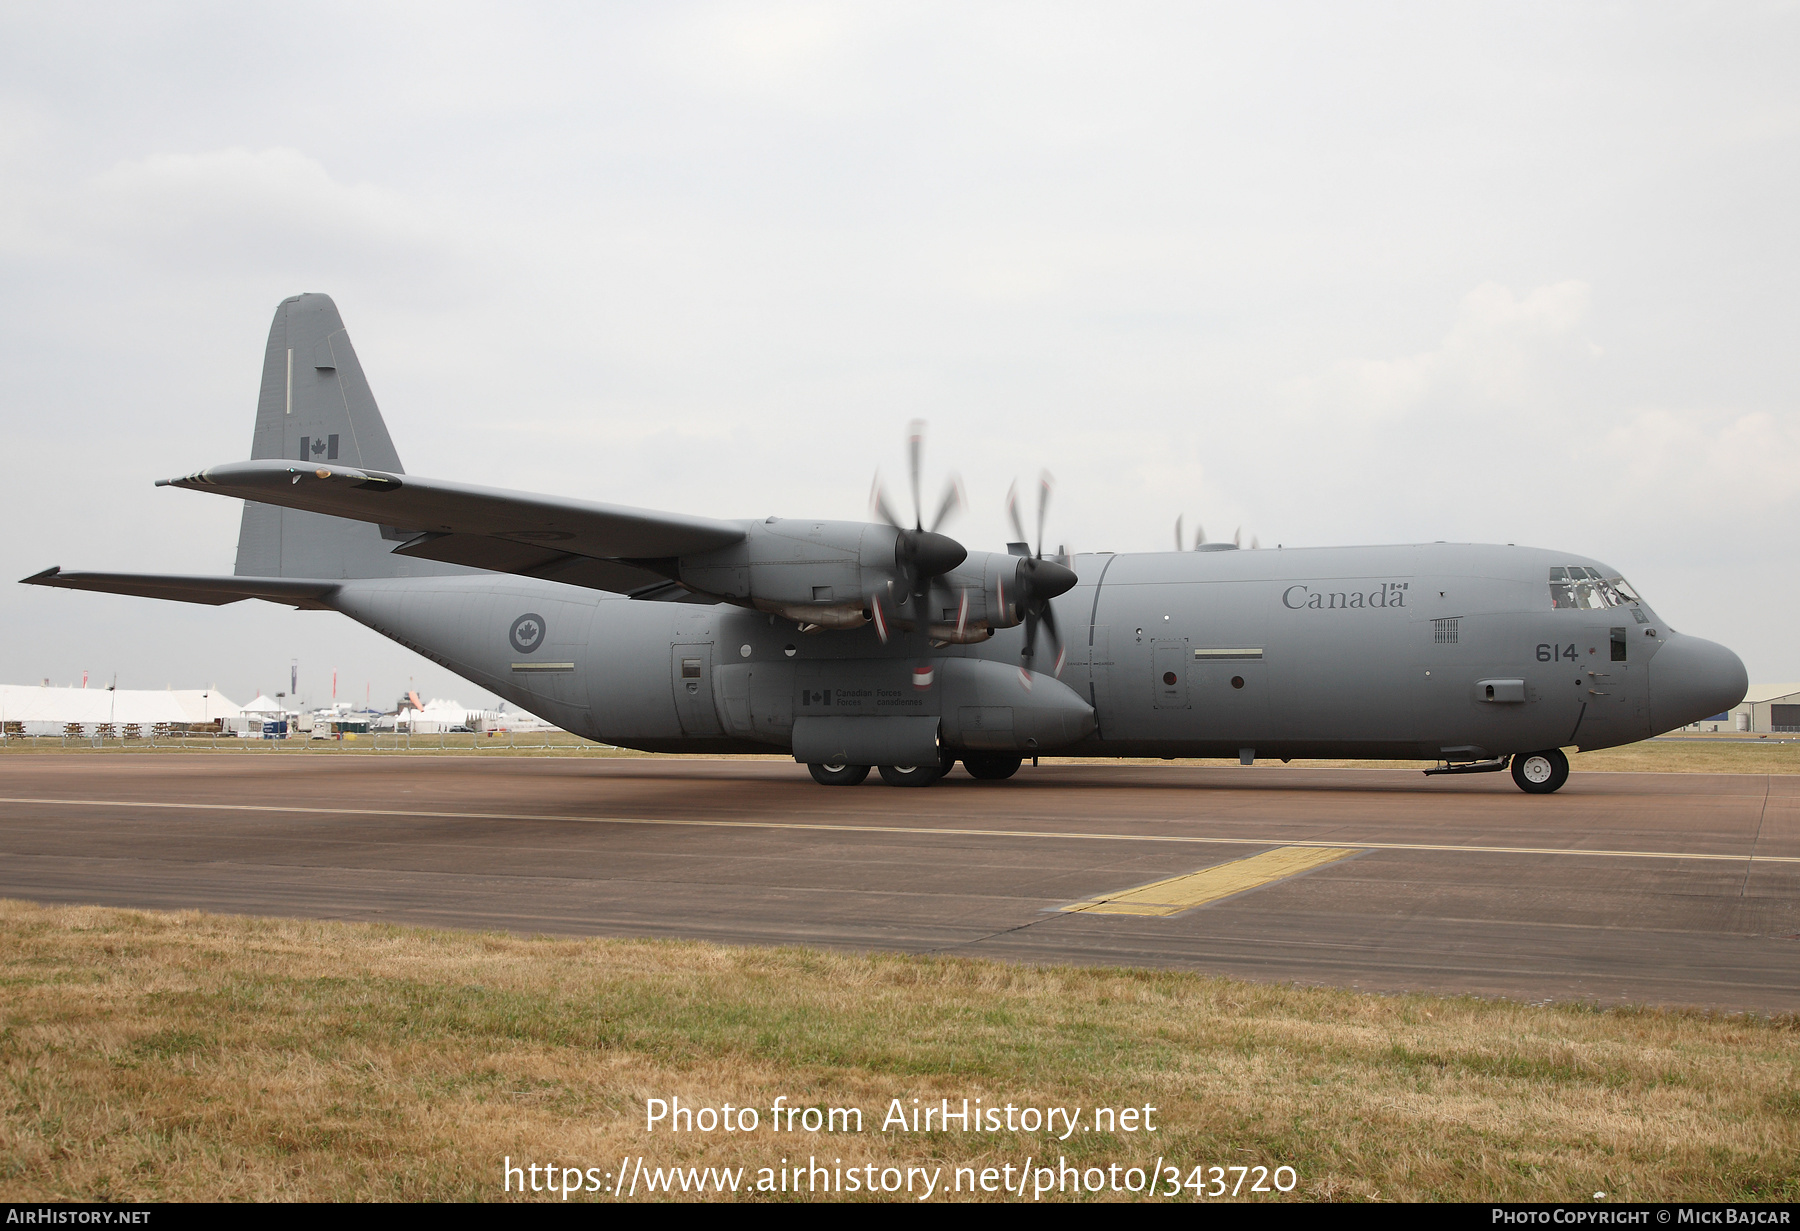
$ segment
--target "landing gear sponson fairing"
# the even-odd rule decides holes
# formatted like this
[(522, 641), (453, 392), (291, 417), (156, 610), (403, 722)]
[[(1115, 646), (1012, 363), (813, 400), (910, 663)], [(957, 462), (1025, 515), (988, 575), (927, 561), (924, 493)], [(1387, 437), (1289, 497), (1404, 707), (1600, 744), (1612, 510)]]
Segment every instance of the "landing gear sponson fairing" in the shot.
[(1510, 769), (1524, 791), (1554, 792), (1568, 776), (1564, 747), (1601, 748), (1638, 740), (1729, 709), (1748, 689), (1744, 666), (1728, 648), (1674, 631), (1611, 569), (1584, 555), (1510, 546), (1448, 544), (1043, 557), (1040, 551), (973, 552), (920, 521), (914, 438), (913, 527), (903, 526), (877, 494), (883, 523), (782, 519), (722, 521), (475, 487), (405, 475), (332, 300), (312, 293), (284, 301), (270, 331), (250, 460), (164, 482), (245, 499), (235, 575), (225, 577), (43, 572), (27, 583), (216, 604), (253, 598), (344, 613), (498, 695), (591, 739), (649, 751), (794, 754), (821, 783), (859, 783), (874, 765), (890, 784), (929, 783), (960, 759), (976, 778), (1004, 778), (1036, 755), (1228, 758), (1388, 757), (1438, 762), (1428, 773)]

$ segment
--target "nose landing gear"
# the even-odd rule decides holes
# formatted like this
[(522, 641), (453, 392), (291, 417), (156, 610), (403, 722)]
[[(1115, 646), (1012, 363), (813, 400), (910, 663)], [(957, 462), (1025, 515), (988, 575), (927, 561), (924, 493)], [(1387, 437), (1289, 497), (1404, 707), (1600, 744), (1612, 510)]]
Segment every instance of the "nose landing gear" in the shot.
[(1566, 783), (1569, 773), (1569, 763), (1565, 754), (1558, 748), (1537, 752), (1515, 754), (1512, 759), (1511, 772), (1516, 785), (1525, 792), (1535, 794), (1552, 794)]

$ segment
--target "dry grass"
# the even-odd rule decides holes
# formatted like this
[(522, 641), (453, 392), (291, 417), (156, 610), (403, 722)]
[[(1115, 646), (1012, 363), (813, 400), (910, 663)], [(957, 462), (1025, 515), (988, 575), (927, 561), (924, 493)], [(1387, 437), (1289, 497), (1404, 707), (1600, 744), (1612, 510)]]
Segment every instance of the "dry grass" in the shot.
[[(1296, 1198), (1520, 1199), (1800, 1200), (1800, 1022), (1260, 986), (1178, 973), (1017, 966), (981, 961), (716, 947), (689, 943), (565, 940), (0, 902), (0, 1056), (8, 1086), (0, 1132), (0, 1199), (498, 1199), (502, 1157), (611, 1169), (621, 1155), (754, 1168), (813, 1153), (850, 1162), (1002, 1165), (1062, 1153), (1089, 1163), (1292, 1164), (1301, 1177)], [(1031, 1134), (898, 1136), (875, 1129), (889, 1098), (946, 1097), (1041, 1105), (1157, 1105), (1160, 1130), (1151, 1142), (1092, 1132), (1058, 1143)], [(641, 1118), (647, 1097), (768, 1107), (779, 1093), (804, 1104), (862, 1106), (870, 1131), (858, 1136), (646, 1135)]]
[(1575, 754), (1571, 758), (1572, 770), (1597, 771), (1783, 774), (1800, 774), (1800, 740), (1790, 738), (1737, 742), (1698, 739), (1649, 741), (1617, 748)]

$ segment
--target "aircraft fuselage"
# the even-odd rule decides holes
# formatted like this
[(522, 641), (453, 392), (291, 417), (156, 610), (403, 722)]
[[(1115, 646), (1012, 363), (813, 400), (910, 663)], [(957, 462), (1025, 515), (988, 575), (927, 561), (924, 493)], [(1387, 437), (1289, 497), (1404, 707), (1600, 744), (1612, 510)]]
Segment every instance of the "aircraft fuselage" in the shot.
[(1028, 681), (1018, 669), (1023, 633), (1011, 627), (976, 645), (935, 645), (920, 631), (881, 642), (871, 628), (800, 633), (794, 621), (744, 607), (635, 601), (522, 576), (466, 575), (345, 581), (327, 604), (568, 730), (602, 742), (652, 751), (772, 752), (793, 750), (797, 719), (888, 716), (935, 720), (946, 747), (1064, 755), (1184, 757), (1385, 757), (1468, 762), (1542, 748), (1618, 746), (1707, 717), (1735, 702), (1744, 689), (1743, 665), (1723, 646), (1671, 632), (1644, 602), (1589, 608), (1552, 605), (1551, 570), (1579, 565), (1617, 576), (1584, 556), (1512, 546), (1433, 544), (1411, 546), (1079, 555), (1070, 560), (1080, 582), (1053, 602), (1069, 654), (1058, 678), (1041, 650)]

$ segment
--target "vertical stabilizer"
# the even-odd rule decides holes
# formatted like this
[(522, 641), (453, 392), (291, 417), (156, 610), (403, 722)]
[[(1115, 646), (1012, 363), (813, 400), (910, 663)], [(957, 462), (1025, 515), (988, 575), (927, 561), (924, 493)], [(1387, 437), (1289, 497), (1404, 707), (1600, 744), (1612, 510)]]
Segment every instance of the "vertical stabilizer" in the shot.
[[(304, 294), (284, 300), (277, 308), (268, 338), (250, 459), (330, 462), (401, 474), (401, 464), (335, 304), (327, 294)], [(464, 570), (389, 554), (403, 536), (393, 528), (246, 501), (242, 520), (235, 571), (239, 576), (335, 578), (423, 575)]]

